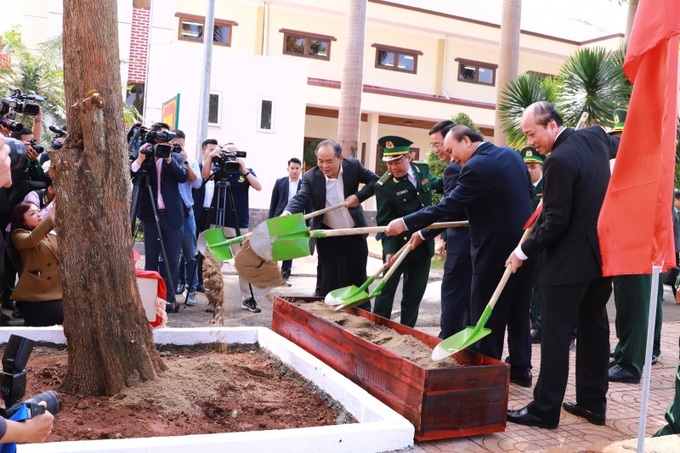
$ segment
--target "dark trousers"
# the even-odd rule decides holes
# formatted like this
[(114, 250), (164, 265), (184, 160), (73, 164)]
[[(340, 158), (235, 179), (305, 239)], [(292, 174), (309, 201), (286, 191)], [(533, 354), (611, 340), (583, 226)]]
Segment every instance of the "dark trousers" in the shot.
[(569, 348), (574, 324), (577, 328), (576, 359), (576, 402), (585, 409), (598, 413), (605, 413), (608, 384), (609, 340), (609, 323), (606, 309), (606, 305), (612, 290), (612, 278), (600, 278), (590, 281), (566, 285), (541, 285), (541, 306), (542, 324), (540, 373), (534, 391), (534, 400), (529, 406), (529, 412), (537, 416), (547, 423), (558, 424), (569, 372)]
[[(641, 376), (645, 358), (646, 348), (648, 316), (650, 307), (651, 275), (626, 275), (613, 277), (613, 283), (616, 311), (615, 325), (617, 337), (619, 341), (615, 347), (614, 360), (628, 371), (639, 377)], [(661, 301), (663, 294), (663, 285), (659, 278), (659, 290), (657, 294), (657, 307), (655, 315), (653, 355), (660, 356), (660, 343), (662, 319)]]
[(472, 270), (471, 258), (469, 254), (449, 254), (447, 251), (441, 288), (441, 316), (440, 321), (441, 331), (438, 337), (444, 339), (466, 328), (470, 323), (469, 315), (470, 309)]
[(431, 256), (428, 244), (422, 244), (417, 249), (411, 251), (384, 286), (380, 294), (376, 298), (372, 312), (390, 320), (395, 295), (401, 276), (403, 275), (401, 310), (401, 324), (414, 328), (417, 321), (419, 306), (427, 285), (431, 260)]
[[(527, 314), (529, 303), (528, 292), (530, 288), (530, 278), (536, 260), (528, 260), (509, 279), (498, 300), (491, 315), (486, 323), (486, 327), (492, 332), (469, 348), (474, 351), (497, 359), (501, 359), (504, 344), (506, 327), (508, 334), (508, 340), (509, 362), (512, 368), (519, 371), (531, 368), (531, 349), (529, 325), (529, 320)], [(477, 323), (501, 279), (505, 269), (501, 268), (493, 271), (473, 274), (471, 290), (470, 320), (473, 325)]]
[(292, 268), (292, 260), (283, 260), (281, 263), (281, 274), (284, 279), (288, 279), (290, 277)]
[[(347, 284), (361, 286), (367, 279), (366, 271), (368, 251), (365, 235), (346, 236), (325, 238), (317, 238), (316, 243), (318, 258), (323, 269), (321, 283), (320, 296), (324, 297), (331, 291), (340, 287), (339, 271), (342, 263), (345, 267), (347, 275)], [(358, 307), (370, 310), (370, 301)]]
[(42, 327), (51, 326), (59, 324), (63, 324), (63, 310), (62, 299), (49, 301), (37, 302), (17, 301), (17, 305), (23, 316), (25, 326), (38, 327)]
[(172, 214), (167, 213), (159, 216), (159, 221), (168, 262), (164, 263), (160, 262), (161, 252), (160, 240), (155, 222), (144, 222), (144, 229), (145, 259), (145, 270), (150, 270), (159, 272), (166, 284), (166, 301), (170, 303), (175, 303), (175, 287), (171, 285), (167, 273), (168, 269), (173, 283), (176, 284), (178, 280), (179, 264), (179, 258), (183, 236), (183, 228), (181, 224), (178, 228), (172, 227), (167, 216)]

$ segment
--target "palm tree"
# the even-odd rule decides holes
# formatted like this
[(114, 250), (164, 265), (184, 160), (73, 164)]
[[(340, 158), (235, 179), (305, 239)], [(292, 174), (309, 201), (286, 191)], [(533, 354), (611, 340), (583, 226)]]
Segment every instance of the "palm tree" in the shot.
[(344, 155), (348, 157), (357, 157), (359, 146), (359, 134), (361, 122), (361, 100), (363, 85), (363, 64), (366, 24), (367, 0), (352, 0), (348, 2), (347, 23), (347, 38), (341, 85), (340, 102), (338, 122), (338, 141), (342, 146)]
[[(21, 41), (21, 33), (16, 27), (4, 34), (3, 42), (7, 42), (6, 53), (11, 56), (12, 65), (8, 68), (0, 69), (0, 89), (3, 93), (7, 93), (10, 87), (17, 88), (24, 94), (43, 96), (45, 100), (40, 104), (44, 119), (51, 124), (55, 123), (61, 125), (65, 124), (65, 103), (62, 56), (62, 44), (61, 37), (54, 38), (39, 45), (36, 52), (30, 52)], [(27, 118), (21, 118), (21, 122), (30, 127), (32, 120), (26, 122)]]
[(580, 49), (568, 59), (561, 69), (557, 81), (557, 96), (556, 105), (567, 125), (575, 125), (584, 111), (589, 114), (588, 124), (599, 124), (605, 126), (613, 126), (612, 113), (614, 109), (627, 105), (630, 98), (631, 86), (623, 74), (622, 68), (619, 61), (620, 56), (601, 47)]
[(553, 79), (533, 73), (526, 73), (507, 83), (501, 90), (497, 106), (497, 115), (508, 145), (518, 149), (524, 146), (525, 140), (521, 130), (520, 120), (524, 109), (534, 102), (545, 100), (555, 103), (556, 95), (556, 87)]
[[(521, 0), (503, 0), (500, 47), (500, 59), (497, 74), (497, 86), (502, 87), (509, 81), (517, 77), (518, 68), (521, 14)], [(497, 127), (494, 133), (494, 141), (496, 145), (501, 146), (506, 145), (507, 139), (503, 128)], [(498, 108), (496, 111), (496, 124), (500, 124), (501, 112)], [(502, 94), (500, 89), (497, 93), (497, 103)]]

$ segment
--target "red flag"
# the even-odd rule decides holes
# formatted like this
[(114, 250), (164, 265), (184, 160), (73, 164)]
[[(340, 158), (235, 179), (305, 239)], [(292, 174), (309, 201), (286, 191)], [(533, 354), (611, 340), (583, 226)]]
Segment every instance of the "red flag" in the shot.
[(678, 79), (678, 36), (680, 32), (680, 0), (640, 0), (629, 42), (624, 64), (624, 73), (634, 85), (615, 166), (598, 220), (598, 234), (603, 262), (603, 275), (651, 274), (652, 265), (663, 266), (663, 271), (676, 265), (672, 224), (672, 209), (676, 137)]

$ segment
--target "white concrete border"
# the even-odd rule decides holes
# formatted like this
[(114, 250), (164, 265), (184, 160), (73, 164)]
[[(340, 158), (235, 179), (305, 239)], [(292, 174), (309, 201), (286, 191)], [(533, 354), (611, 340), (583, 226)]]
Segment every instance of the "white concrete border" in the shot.
[[(219, 341), (227, 343), (258, 343), (306, 378), (313, 382), (339, 402), (357, 419), (359, 423), (310, 428), (167, 437), (30, 444), (19, 446), (21, 453), (55, 453), (88, 452), (107, 453), (124, 451), (130, 453), (184, 453), (190, 449), (206, 452), (226, 451), (251, 452), (382, 452), (413, 447), (414, 427), (406, 419), (331, 368), (296, 345), (268, 329), (259, 327), (209, 327), (205, 328), (174, 328), (158, 329), (154, 330), (156, 342), (186, 345)], [(0, 328), (0, 343), (6, 343), (12, 333), (37, 341), (60, 344), (66, 341), (61, 327), (43, 328)]]

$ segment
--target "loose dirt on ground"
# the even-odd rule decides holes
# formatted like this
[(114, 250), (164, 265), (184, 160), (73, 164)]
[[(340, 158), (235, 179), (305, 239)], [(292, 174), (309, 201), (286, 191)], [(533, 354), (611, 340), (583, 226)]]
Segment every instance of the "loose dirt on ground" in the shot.
[[(199, 347), (163, 347), (160, 352), (169, 369), (156, 379), (122, 391), (113, 397), (81, 397), (60, 393), (63, 400), (63, 408), (47, 441), (86, 440), (183, 435), (310, 427), (357, 422), (340, 404), (279, 360), (261, 349), (243, 350), (231, 353), (219, 353), (213, 344)], [(66, 373), (67, 355), (65, 347), (36, 346), (27, 364), (27, 398), (47, 390), (57, 390)]]

